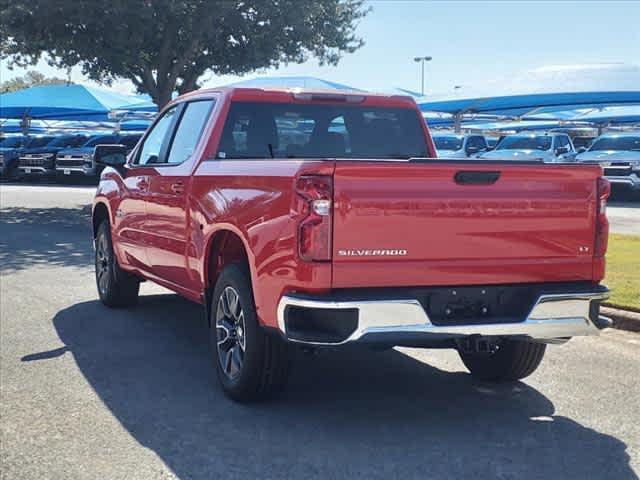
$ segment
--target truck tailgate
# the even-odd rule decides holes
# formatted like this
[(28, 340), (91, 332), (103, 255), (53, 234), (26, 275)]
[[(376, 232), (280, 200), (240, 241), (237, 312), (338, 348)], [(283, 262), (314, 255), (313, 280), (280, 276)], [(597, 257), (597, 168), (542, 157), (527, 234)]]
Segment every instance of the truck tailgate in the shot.
[(591, 280), (595, 231), (597, 179), (601, 174), (600, 168), (586, 166), (471, 162), (434, 161), (421, 163), (389, 162), (335, 162), (334, 187), (333, 288), (360, 287), (454, 285), (470, 285)]

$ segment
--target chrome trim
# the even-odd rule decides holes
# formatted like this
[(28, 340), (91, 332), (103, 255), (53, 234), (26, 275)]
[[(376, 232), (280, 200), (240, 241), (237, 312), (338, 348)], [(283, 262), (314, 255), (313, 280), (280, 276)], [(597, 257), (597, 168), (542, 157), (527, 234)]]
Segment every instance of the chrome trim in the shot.
[[(509, 323), (455, 325), (445, 326), (433, 324), (420, 303), (415, 299), (404, 299), (348, 301), (337, 301), (305, 298), (288, 295), (283, 296), (278, 304), (277, 313), (278, 329), (292, 342), (318, 345), (338, 345), (357, 341), (367, 334), (387, 334), (410, 333), (427, 334), (443, 338), (454, 338), (472, 335), (489, 336), (520, 336), (542, 341), (578, 336), (598, 334), (599, 328), (591, 322), (589, 315), (590, 302), (594, 300), (604, 300), (610, 296), (607, 290), (599, 292), (556, 294), (541, 295), (527, 316), (526, 320)], [(326, 309), (359, 309), (358, 328), (346, 340), (336, 343), (298, 341), (287, 336), (284, 314), (287, 306)]]
[(640, 188), (640, 176), (634, 173), (627, 176), (623, 176), (607, 175), (604, 177), (613, 184), (622, 184), (627, 185), (633, 188)]
[(61, 172), (63, 172), (67, 170), (70, 171), (78, 172), (87, 173), (87, 169), (83, 167), (79, 166), (67, 166), (69, 167), (61, 166), (56, 166), (56, 171)]
[(49, 169), (42, 166), (27, 166), (19, 165), (18, 169), (26, 173), (26, 169), (27, 170), (31, 171), (29, 173), (39, 172), (42, 173), (52, 172), (55, 170), (50, 168)]

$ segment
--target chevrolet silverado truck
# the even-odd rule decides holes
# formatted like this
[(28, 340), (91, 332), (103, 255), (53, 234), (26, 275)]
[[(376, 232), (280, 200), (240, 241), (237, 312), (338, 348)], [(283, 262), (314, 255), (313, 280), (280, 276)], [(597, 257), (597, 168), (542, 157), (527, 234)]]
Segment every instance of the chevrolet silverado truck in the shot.
[(575, 161), (583, 163), (595, 163), (603, 167), (605, 176), (610, 182), (614, 188), (625, 188), (640, 193), (640, 132), (626, 132), (622, 133), (611, 133), (603, 135), (595, 139), (587, 150), (577, 156)]
[(601, 167), (533, 161), (438, 160), (426, 123), (411, 97), (291, 90), (229, 88), (199, 91), (177, 98), (165, 107), (128, 157), (122, 145), (97, 145), (96, 162), (104, 166), (92, 210), (97, 288), (101, 301), (110, 308), (135, 304), (141, 280), (150, 280), (204, 306), (217, 376), (226, 395), (243, 402), (272, 394), (285, 386), (294, 344), (309, 349), (360, 344), (382, 349), (397, 346), (455, 348), (472, 375), (486, 381), (516, 381), (532, 373), (542, 360), (547, 344), (560, 344), (575, 336), (595, 334), (609, 322), (599, 315), (599, 304), (609, 293), (600, 283), (604, 275), (608, 230), (605, 208), (610, 189)]
[(68, 176), (80, 176), (98, 178), (102, 169), (94, 163), (94, 151), (96, 146), (100, 144), (120, 144), (125, 146), (127, 152), (131, 151), (141, 137), (139, 134), (99, 134), (93, 136), (74, 148), (65, 149), (58, 152), (55, 165), (57, 177), (61, 178)]

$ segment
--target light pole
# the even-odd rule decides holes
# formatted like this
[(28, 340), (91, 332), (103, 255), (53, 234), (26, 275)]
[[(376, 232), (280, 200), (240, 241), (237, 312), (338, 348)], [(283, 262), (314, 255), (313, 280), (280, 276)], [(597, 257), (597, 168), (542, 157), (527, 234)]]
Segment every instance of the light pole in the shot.
[(420, 57), (415, 57), (414, 60), (416, 62), (421, 62), (421, 95), (424, 96), (424, 76), (425, 62), (431, 61), (432, 60), (432, 56), (424, 56)]

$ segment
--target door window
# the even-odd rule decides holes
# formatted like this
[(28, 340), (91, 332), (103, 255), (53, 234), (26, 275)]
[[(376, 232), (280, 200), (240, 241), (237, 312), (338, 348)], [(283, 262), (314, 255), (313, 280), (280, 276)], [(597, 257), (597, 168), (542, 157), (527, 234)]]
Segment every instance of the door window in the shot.
[(196, 101), (187, 103), (178, 126), (170, 148), (167, 160), (167, 164), (180, 164), (189, 158), (193, 153), (197, 145), (214, 103), (214, 100), (206, 100), (204, 101)]
[(165, 112), (148, 134), (141, 147), (135, 163), (139, 165), (147, 165), (163, 163), (163, 153), (162, 148), (171, 130), (172, 125), (174, 124), (178, 106), (174, 106)]

